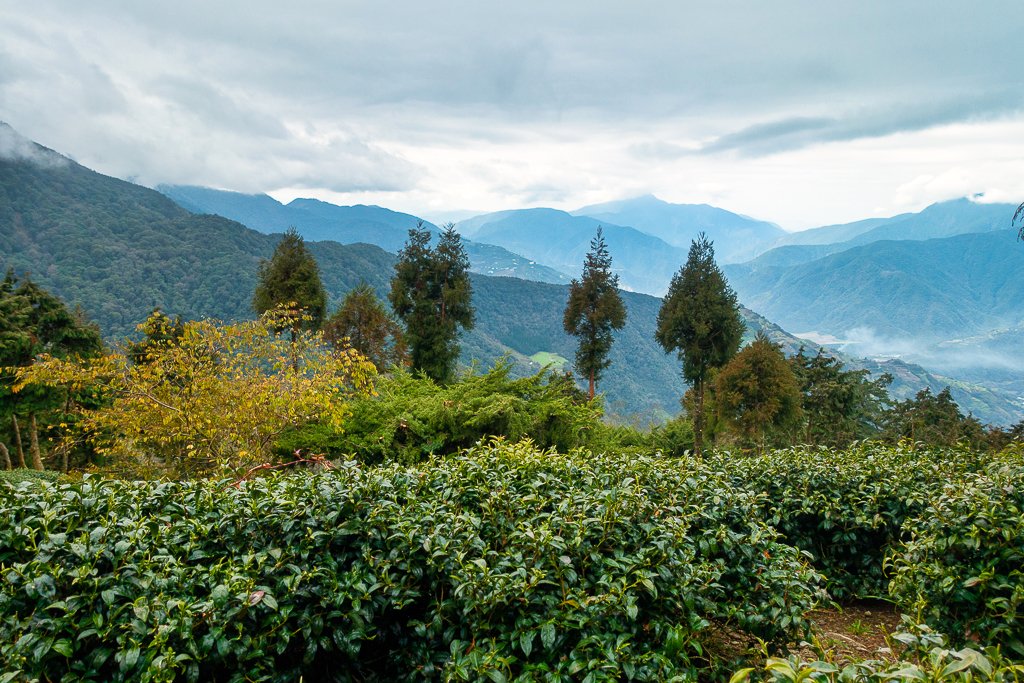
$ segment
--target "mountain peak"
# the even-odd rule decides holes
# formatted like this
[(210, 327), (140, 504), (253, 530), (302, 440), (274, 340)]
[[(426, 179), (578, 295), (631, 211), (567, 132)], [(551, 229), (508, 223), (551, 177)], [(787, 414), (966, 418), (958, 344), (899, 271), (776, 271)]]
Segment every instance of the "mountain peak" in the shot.
[(25, 161), (49, 168), (61, 167), (70, 163), (67, 158), (24, 137), (6, 122), (0, 121), (0, 160)]

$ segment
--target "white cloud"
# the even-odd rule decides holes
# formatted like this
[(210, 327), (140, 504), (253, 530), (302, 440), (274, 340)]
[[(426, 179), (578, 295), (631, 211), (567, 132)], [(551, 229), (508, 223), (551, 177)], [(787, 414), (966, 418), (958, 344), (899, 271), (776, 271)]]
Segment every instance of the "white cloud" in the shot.
[(724, 3), (523, 2), (500, 4), (445, 0), (434, 3), (274, 2), (79, 3), (39, 0), (6, 13), (5, 43), (0, 50), (0, 115), (19, 131), (100, 171), (150, 184), (170, 182), (378, 203), (409, 211), (506, 208), (539, 202), (564, 208), (649, 192), (674, 201), (710, 202), (794, 229), (920, 207), (931, 201), (978, 192), (1012, 201), (1023, 192), (1019, 159), (1024, 159), (1024, 78), (1017, 53), (1024, 6), (1012, 0), (961, 8), (919, 1), (873, 4), (739, 1)]

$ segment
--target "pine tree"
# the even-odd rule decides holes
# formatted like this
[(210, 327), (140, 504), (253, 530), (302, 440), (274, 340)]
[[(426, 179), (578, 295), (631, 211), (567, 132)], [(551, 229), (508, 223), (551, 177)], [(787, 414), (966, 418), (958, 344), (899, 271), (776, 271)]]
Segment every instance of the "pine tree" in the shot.
[(798, 423), (801, 411), (801, 394), (797, 380), (780, 347), (772, 342), (763, 332), (759, 332), (753, 341), (737, 353), (715, 376), (715, 403), (720, 415), (727, 425), (741, 434), (748, 445), (754, 445), (763, 451), (768, 436)]
[(464, 330), (472, 329), (474, 322), (474, 310), (471, 303), (472, 289), (468, 274), (469, 262), (460, 238), (452, 224), (445, 226), (435, 250), (430, 246), (431, 234), (420, 224), (409, 232), (409, 240), (399, 254), (388, 298), (397, 317), (404, 323), (412, 367), (439, 382), (446, 383), (453, 377), (459, 352), (458, 336), (460, 327)]
[(593, 400), (595, 392), (595, 383), (610, 364), (608, 357), (613, 341), (613, 331), (625, 327), (626, 311), (617, 289), (618, 276), (611, 272), (611, 259), (600, 226), (586, 258), (582, 275), (579, 280), (573, 279), (570, 285), (569, 296), (564, 313), (563, 324), (566, 333), (580, 338), (575, 358), (575, 367), (589, 382), (588, 397)]
[(255, 312), (260, 315), (276, 307), (295, 304), (295, 322), (292, 327), (293, 338), (298, 329), (319, 329), (325, 316), (327, 297), (316, 260), (309, 252), (303, 239), (294, 228), (289, 228), (277, 246), (271, 259), (261, 261), (259, 269), (259, 279), (252, 302)]
[(701, 455), (703, 443), (705, 384), (711, 369), (723, 366), (737, 352), (744, 329), (735, 294), (728, 285), (723, 274), (715, 263), (713, 245), (702, 232), (691, 244), (686, 264), (673, 276), (658, 315), (655, 338), (667, 353), (675, 351), (682, 362), (683, 377), (692, 384), (695, 396), (694, 434), (696, 455)]
[(339, 308), (324, 324), (324, 338), (337, 349), (347, 345), (367, 358), (381, 371), (404, 364), (407, 359), (406, 344), (399, 324), (394, 320), (368, 284), (362, 283), (348, 293)]

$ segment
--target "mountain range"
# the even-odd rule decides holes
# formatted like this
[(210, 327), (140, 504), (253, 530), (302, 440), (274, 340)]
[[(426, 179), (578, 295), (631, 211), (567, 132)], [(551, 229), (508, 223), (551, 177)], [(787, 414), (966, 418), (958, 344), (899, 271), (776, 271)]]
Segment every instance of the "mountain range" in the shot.
[[(0, 158), (0, 267), (27, 273), (98, 321), (109, 340), (125, 336), (156, 306), (185, 318), (212, 317), (231, 319), (248, 317), (258, 263), (269, 256), (280, 236), (256, 231), (228, 218), (209, 214), (209, 205), (192, 204), (204, 214), (196, 214), (153, 190), (97, 174), (47, 149), (25, 142), (18, 153)], [(576, 342), (561, 330), (561, 316), (568, 293), (563, 285), (476, 274), (473, 279), (477, 326), (463, 337), (463, 362), (487, 365), (504, 354), (512, 358), (521, 373), (537, 369), (540, 364), (572, 357)], [(646, 294), (623, 292), (629, 320), (613, 346), (611, 368), (599, 386), (614, 413), (657, 419), (676, 413), (683, 387), (678, 361), (655, 345), (653, 333), (660, 300)], [(1020, 419), (1015, 383), (996, 376), (987, 387), (933, 375), (916, 365), (893, 359), (858, 360), (848, 355), (843, 358), (852, 367), (868, 367), (898, 375), (892, 393), (902, 399), (927, 385), (936, 390), (950, 383), (961, 406), (987, 421), (1006, 423)], [(309, 240), (309, 246), (319, 263), (332, 308), (360, 281), (368, 282), (384, 296), (396, 256), (372, 244)], [(404, 228), (415, 217), (375, 207), (343, 207), (299, 201), (283, 206), (272, 198), (215, 191), (253, 212), (246, 220), (266, 222), (268, 214), (291, 223), (297, 212), (328, 219), (335, 229), (344, 229), (343, 214), (367, 222), (387, 215)], [(792, 353), (803, 344), (813, 352), (818, 344), (789, 335), (776, 325), (745, 308), (748, 335), (765, 328)], [(586, 245), (601, 220), (562, 212), (554, 218), (576, 231)], [(491, 214), (474, 227), (475, 234), (498, 235), (525, 212), (498, 218)], [(992, 349), (1009, 349), (1019, 329), (1010, 325), (1000, 334), (984, 334), (975, 341)], [(607, 233), (651, 240), (664, 255), (666, 242), (608, 222)], [(942, 255), (924, 258), (922, 267), (938, 271)], [(1013, 271), (1013, 254), (1005, 255), (1004, 275)], [(805, 287), (779, 276), (777, 287)], [(906, 242), (911, 253), (929, 242)], [(669, 245), (673, 258), (684, 259), (683, 251)], [(988, 313), (1003, 315), (994, 299)], [(949, 287), (955, 287), (953, 271), (947, 273)], [(860, 278), (853, 271), (836, 280)], [(977, 305), (985, 306), (980, 284)], [(854, 255), (867, 245), (844, 250)], [(505, 248), (495, 258), (509, 259)], [(844, 289), (836, 285), (835, 296), (842, 297)], [(352, 212), (336, 211), (344, 208), (369, 209)], [(373, 232), (364, 222), (361, 235)], [(951, 250), (972, 254), (965, 246)]]

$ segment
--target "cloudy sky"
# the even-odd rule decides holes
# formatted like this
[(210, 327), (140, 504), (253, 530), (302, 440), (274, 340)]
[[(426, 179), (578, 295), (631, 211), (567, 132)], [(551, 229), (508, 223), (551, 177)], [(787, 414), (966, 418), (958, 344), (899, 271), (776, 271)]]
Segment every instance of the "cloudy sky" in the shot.
[(386, 2), (321, 1), (167, 2), (0, 0), (0, 118), (23, 134), (101, 172), (147, 184), (199, 184), (246, 192), (267, 192), (282, 200), (309, 195), (342, 204), (374, 203), (432, 218), (526, 206), (573, 207), (648, 193), (673, 202), (714, 204), (794, 229), (919, 209), (934, 201), (982, 193), (987, 201), (1021, 202), (1024, 193), (1024, 1), (733, 1), (561, 0)]

